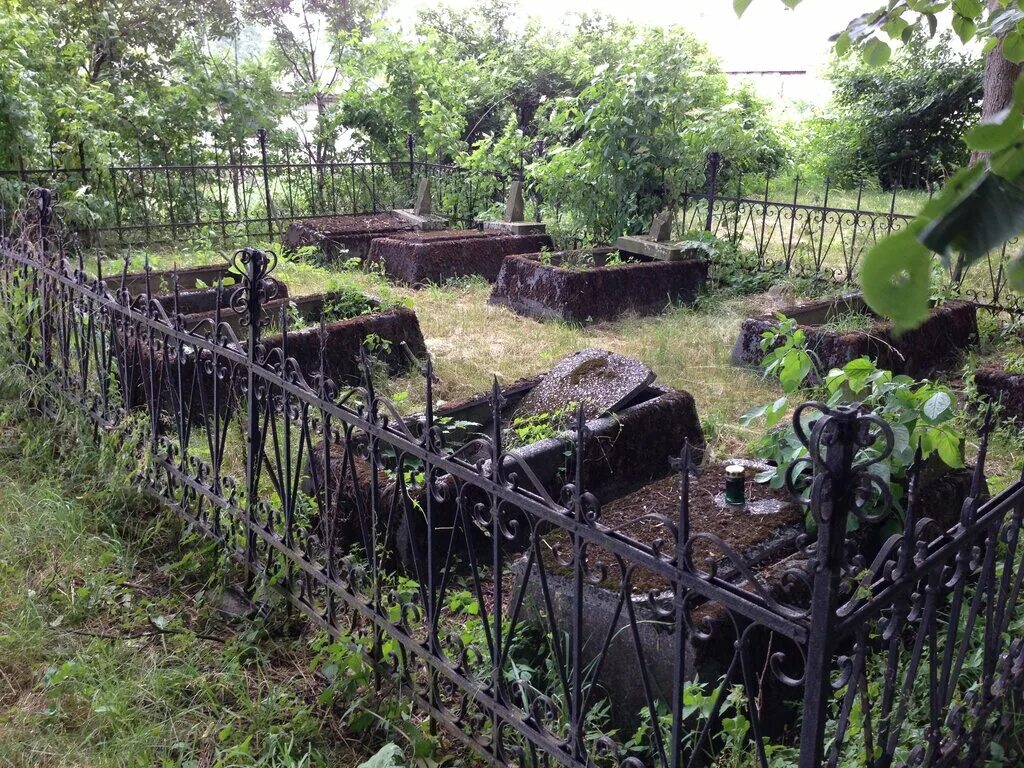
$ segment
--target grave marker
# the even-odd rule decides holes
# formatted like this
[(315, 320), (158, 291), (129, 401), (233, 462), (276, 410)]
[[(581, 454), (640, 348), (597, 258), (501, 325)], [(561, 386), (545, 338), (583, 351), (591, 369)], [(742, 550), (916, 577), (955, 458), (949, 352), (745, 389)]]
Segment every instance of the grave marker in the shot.
[(703, 251), (696, 249), (685, 249), (676, 243), (669, 242), (671, 235), (672, 211), (663, 211), (654, 218), (648, 235), (622, 236), (617, 239), (615, 246), (618, 250), (627, 253), (664, 261), (677, 261), (690, 260), (703, 256)]
[(516, 235), (530, 235), (543, 234), (546, 230), (546, 226), (541, 222), (525, 222), (525, 204), (522, 189), (522, 181), (514, 180), (510, 184), (506, 198), (505, 213), (502, 221), (492, 221), (484, 222), (483, 226), (484, 230), (500, 231)]
[(429, 178), (424, 177), (420, 179), (412, 209), (396, 209), (393, 213), (412, 224), (415, 228), (423, 230), (437, 230), (446, 228), (448, 223), (444, 217), (432, 214), (431, 182)]

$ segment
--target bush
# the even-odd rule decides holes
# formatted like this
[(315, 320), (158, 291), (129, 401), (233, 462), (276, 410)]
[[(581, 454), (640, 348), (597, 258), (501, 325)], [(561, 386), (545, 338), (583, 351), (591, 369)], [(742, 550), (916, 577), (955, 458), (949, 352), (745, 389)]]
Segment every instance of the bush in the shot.
[(932, 42), (917, 36), (885, 66), (871, 67), (859, 57), (834, 61), (829, 76), (835, 89), (828, 109), (809, 120), (808, 137), (801, 152), (804, 175), (819, 177), (827, 176), (840, 185), (849, 186), (864, 178), (875, 178), (882, 188), (923, 188), (940, 181), (967, 162), (969, 155), (963, 136), (979, 116), (982, 90), (982, 62), (976, 57), (953, 52), (948, 34)]

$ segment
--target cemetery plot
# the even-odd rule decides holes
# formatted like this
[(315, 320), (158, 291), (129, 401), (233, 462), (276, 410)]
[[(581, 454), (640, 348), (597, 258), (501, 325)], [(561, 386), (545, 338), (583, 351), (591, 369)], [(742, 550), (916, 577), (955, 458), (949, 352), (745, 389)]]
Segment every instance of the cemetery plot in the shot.
[[(144, 295), (149, 291), (154, 295), (171, 293), (174, 288), (174, 271), (160, 271), (151, 273), (141, 272), (123, 274), (119, 272), (104, 277), (104, 283), (111, 292), (126, 290), (131, 296)], [(242, 276), (226, 263), (185, 268), (176, 270), (178, 290), (199, 290), (211, 288), (221, 284), (232, 287), (241, 281)]]
[(390, 280), (414, 287), (421, 287), (429, 283), (439, 284), (457, 278), (469, 276), (480, 276), (492, 283), (496, 280), (504, 259), (511, 254), (531, 253), (554, 247), (551, 238), (545, 234), (520, 236), (490, 231), (468, 230), (436, 230), (412, 232), (373, 240), (367, 262), (382, 269)]
[(607, 248), (589, 250), (509, 256), (504, 261), (491, 297), (492, 303), (508, 306), (521, 315), (582, 323), (613, 319), (624, 313), (655, 314), (675, 303), (692, 304), (706, 284), (709, 264), (701, 257), (671, 262)]
[[(434, 421), (451, 455), (489, 471), (495, 431), (502, 435), (502, 475), (515, 475), (520, 486), (556, 499), (575, 471), (572, 458), (578, 409), (583, 408), (587, 436), (583, 460), (588, 488), (610, 493), (621, 492), (670, 473), (670, 460), (688, 442), (699, 455), (705, 443), (693, 398), (687, 393), (656, 385), (653, 372), (637, 361), (601, 350), (589, 349), (565, 358), (548, 373), (536, 379), (519, 382), (497, 393), (500, 407), (495, 410), (495, 393), (482, 394), (435, 410)], [(334, 529), (346, 539), (337, 543), (344, 548), (369, 542), (368, 521), (362, 519), (363, 479), (373, 473), (356, 448), (358, 441), (338, 437), (326, 452), (322, 444), (311, 455), (311, 475), (324, 472), (329, 459), (328, 492), (336, 500)], [(409, 570), (424, 562), (425, 530), (422, 466), (404, 461), (400, 468), (394, 461), (381, 469), (388, 476), (381, 497), (389, 511), (390, 528), (382, 532), (399, 561)], [(472, 524), (467, 528), (459, 509), (471, 509), (477, 498), (460, 498), (459, 484), (452, 476), (435, 477), (439, 491), (432, 500), (436, 547), (445, 552), (453, 537), (456, 548), (490, 547), (488, 535)], [(511, 551), (524, 548), (529, 525), (520, 527), (520, 535), (503, 542)], [(420, 419), (412, 419), (410, 429), (423, 425)], [(471, 497), (477, 490), (462, 488)]]
[[(813, 577), (800, 542), (806, 531), (806, 511), (787, 491), (754, 481), (755, 474), (768, 466), (758, 461), (736, 459), (704, 467), (690, 479), (686, 519), (688, 535), (682, 562), (699, 579), (712, 579), (758, 597), (796, 615), (807, 609)], [(584, 664), (592, 665), (606, 642), (609, 646), (596, 680), (601, 695), (608, 698), (615, 727), (635, 729), (646, 702), (644, 686), (649, 685), (655, 699), (669, 699), (676, 651), (673, 592), (667, 579), (591, 547), (585, 554), (590, 579), (582, 584)], [(628, 537), (661, 558), (676, 558), (675, 532), (681, 531), (682, 478), (674, 473), (627, 493), (601, 492), (597, 524)], [(543, 534), (532, 552), (517, 563), (514, 597), (523, 594), (522, 620), (571, 632), (577, 600), (573, 569), (565, 564), (573, 549), (567, 530), (559, 529)], [(720, 679), (733, 661), (738, 625), (724, 606), (708, 602), (694, 592), (685, 599), (689, 628), (683, 648), (685, 679), (706, 682)], [(922, 472), (915, 508), (935, 521), (919, 531), (923, 537), (955, 525), (971, 488), (972, 469), (952, 470), (937, 463)], [(849, 540), (870, 564), (891, 534), (873, 528), (852, 533)], [(740, 506), (726, 502), (727, 464), (744, 466), (745, 502)], [(777, 730), (788, 726), (783, 705), (793, 690), (774, 684), (763, 693), (779, 704), (764, 726)], [(760, 633), (747, 640), (748, 662), (763, 670), (772, 654), (767, 633)], [(629, 612), (637, 617), (638, 637), (630, 633)]]
[(346, 261), (350, 259), (365, 260), (369, 252), (371, 243), (374, 239), (414, 230), (415, 224), (400, 216), (391, 212), (384, 213), (344, 215), (301, 220), (290, 225), (284, 240), (285, 247), (293, 250), (305, 246), (316, 246), (330, 260)]
[[(833, 299), (812, 302), (782, 309), (779, 313), (795, 320), (805, 335), (822, 374), (833, 368), (840, 368), (851, 360), (865, 356), (875, 361), (878, 367), (918, 378), (958, 365), (964, 352), (977, 343), (978, 333), (976, 306), (972, 302), (948, 300), (934, 306), (928, 318), (918, 327), (900, 335), (895, 334), (891, 324), (872, 313), (858, 293)], [(779, 318), (773, 314), (744, 320), (732, 353), (733, 363), (740, 365), (759, 365), (765, 354), (761, 347), (762, 333), (779, 327)]]
[(974, 377), (978, 393), (987, 400), (1000, 405), (999, 413), (1002, 418), (1008, 420), (1015, 419), (1024, 426), (1024, 366), (1019, 367), (1012, 359), (1006, 366), (988, 365), (979, 367), (975, 372)]
[[(276, 350), (295, 361), (307, 375), (320, 372), (337, 383), (352, 384), (361, 381), (360, 354), (364, 347), (374, 364), (382, 366), (389, 375), (403, 372), (426, 355), (426, 347), (416, 314), (410, 309), (353, 289), (291, 298), (284, 283), (268, 279), (268, 300), (262, 309), (268, 325), (260, 344), (269, 356)], [(181, 397), (191, 402), (201, 393), (212, 403), (214, 391), (222, 380), (228, 382), (216, 400), (226, 408), (240, 382), (227, 368), (214, 372), (212, 353), (187, 344), (177, 345), (157, 339), (149, 340), (129, 323), (117, 336), (126, 405), (138, 407), (154, 398), (170, 411), (174, 407), (165, 398), (178, 396), (179, 383), (159, 374), (173, 369), (176, 355), (184, 354)], [(187, 330), (212, 339), (230, 327), (229, 344), (243, 345), (248, 329), (229, 305), (234, 288), (215, 288), (177, 294), (177, 307)], [(175, 300), (174, 294), (154, 297), (168, 315), (174, 314)], [(145, 390), (151, 359), (157, 374), (154, 393)]]
[[(668, 700), (672, 694), (675, 647), (673, 597), (670, 585), (662, 578), (593, 548), (585, 554), (593, 580), (583, 585), (583, 663), (590, 667), (609, 643), (597, 679), (598, 695), (609, 699), (613, 726), (630, 729), (639, 726), (638, 717), (646, 705), (644, 686), (648, 684), (655, 699)], [(712, 465), (690, 480), (688, 514), (690, 544), (685, 557), (696, 573), (711, 574), (741, 590), (753, 588), (747, 577), (752, 574), (769, 593), (783, 598), (782, 576), (773, 571), (797, 550), (797, 540), (804, 530), (804, 510), (783, 490), (775, 490), (752, 481), (757, 465), (746, 461), (746, 506), (729, 506), (725, 501), (725, 464)], [(572, 568), (563, 564), (573, 549), (566, 531), (558, 529), (543, 536), (531, 557), (525, 555), (516, 566), (515, 595), (523, 595), (522, 619), (545, 628), (558, 627), (571, 633), (576, 597)], [(676, 556), (673, 530), (680, 520), (681, 477), (673, 474), (625, 495), (602, 495), (598, 523), (670, 558)], [(731, 619), (694, 595), (687, 603), (690, 624), (701, 631), (689, 633), (683, 650), (687, 680), (715, 681), (722, 677), (734, 656), (735, 628)], [(630, 631), (629, 612), (637, 616), (638, 639)], [(753, 660), (762, 668), (765, 656)], [(741, 561), (749, 570), (737, 568)]]

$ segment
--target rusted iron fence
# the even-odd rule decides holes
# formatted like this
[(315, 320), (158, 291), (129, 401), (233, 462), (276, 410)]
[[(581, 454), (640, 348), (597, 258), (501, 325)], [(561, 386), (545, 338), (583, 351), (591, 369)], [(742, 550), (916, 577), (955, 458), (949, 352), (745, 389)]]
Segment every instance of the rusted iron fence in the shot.
[[(923, 474), (913, 472), (905, 510), (888, 538), (880, 526), (897, 514), (876, 466), (895, 448), (887, 422), (859, 410), (804, 404), (793, 421), (810, 457), (789, 471), (790, 485), (814, 520), (794, 554), (775, 569), (750, 560), (691, 521), (689, 483), (697, 467), (690, 445), (678, 446), (679, 507), (672, 519), (637, 510), (636, 520), (661, 527), (662, 540), (648, 545), (605, 523), (585, 457), (591, 437), (581, 416), (565, 439), (566, 461), (561, 487), (552, 493), (518, 452), (507, 449), (499, 418), (503, 393), (496, 383), (490, 402), (495, 428), (457, 443), (437, 410), (430, 361), (425, 361), (425, 410), (410, 418), (377, 392), (367, 358), (361, 385), (341, 386), (289, 358), (286, 314), (282, 344), (269, 350), (261, 342), (275, 258), (254, 248), (237, 252), (233, 267), (242, 277), (224, 311), (243, 318), (233, 326), (219, 313), (188, 327), (177, 309), (179, 290), (155, 297), (153, 285), (109, 278), (72, 250), (52, 219), (49, 193), (39, 193), (0, 250), (4, 356), (40, 382), (41, 404), (68, 402), (108, 431), (144, 416), (139, 483), (226, 551), (246, 572), (252, 590), (275, 589), (315, 625), (363, 653), (384, 687), (393, 687), (486, 764), (527, 766), (890, 765), (977, 765), (1011, 732), (1024, 677), (1021, 600), (1024, 480), (988, 499), (984, 480), (987, 433), (958, 519), (934, 521), (916, 499)], [(621, 691), (607, 683), (610, 668), (633, 663), (640, 710), (614, 714)], [(606, 620), (595, 620), (598, 597)]]
[(372, 213), (410, 207), (420, 178), (430, 178), (435, 206), (458, 225), (471, 226), (480, 213), (504, 201), (507, 180), (499, 175), (463, 171), (456, 167), (417, 160), (411, 143), (408, 157), (397, 160), (360, 160), (316, 162), (296, 146), (275, 146), (262, 130), (253, 139), (228, 146), (194, 146), (186, 157), (166, 158), (160, 163), (145, 158), (141, 148), (135, 163), (88, 166), (84, 150), (77, 160), (43, 169), (0, 169), (0, 192), (7, 192), (8, 213), (17, 207), (16, 202), (32, 187), (60, 190), (68, 222), (85, 243), (104, 246), (153, 245), (201, 239), (254, 241), (277, 239), (293, 220), (310, 217)]

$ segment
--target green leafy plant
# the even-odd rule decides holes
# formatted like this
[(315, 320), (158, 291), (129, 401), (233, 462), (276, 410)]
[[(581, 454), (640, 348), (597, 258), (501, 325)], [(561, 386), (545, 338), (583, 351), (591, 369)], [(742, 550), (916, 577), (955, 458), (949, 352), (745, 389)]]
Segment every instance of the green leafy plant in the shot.
[[(956, 281), (962, 280), (968, 268), (1024, 230), (1024, 76), (1011, 66), (1003, 66), (992, 75), (1015, 78), (1011, 98), (997, 104), (990, 114), (967, 134), (966, 140), (977, 162), (956, 174), (906, 229), (879, 242), (863, 258), (860, 278), (865, 300), (877, 312), (890, 318), (897, 330), (915, 327), (924, 321), (929, 309), (932, 255), (937, 253)], [(892, 58), (892, 41), (902, 46), (913, 39), (917, 29), (927, 28), (932, 36), (938, 28), (940, 14), (946, 14), (954, 31), (963, 43), (978, 39), (997, 66), (1024, 63), (1024, 12), (1018, 3), (1005, 0), (989, 3), (978, 0), (935, 0), (931, 2), (895, 0), (852, 20), (835, 39), (835, 50), (840, 56), (856, 48), (868, 64), (882, 67)], [(1017, 253), (1007, 272), (1009, 284), (1024, 289), (1024, 253)], [(736, 0), (733, 7), (742, 14), (753, 0)], [(802, 0), (782, 0), (789, 8), (799, 5)]]
[(551, 411), (514, 417), (509, 425), (507, 441), (510, 447), (518, 447), (554, 437), (565, 428), (572, 416), (576, 413), (579, 405), (575, 402), (569, 402), (564, 407)]
[(378, 307), (367, 295), (358, 289), (350, 288), (344, 288), (333, 292), (325, 299), (323, 312), (326, 321), (331, 322), (348, 319), (377, 311)]
[[(764, 332), (761, 344), (766, 353), (762, 365), (766, 375), (778, 379), (785, 394), (772, 403), (753, 408), (740, 418), (743, 425), (761, 422), (771, 430), (755, 447), (757, 455), (772, 463), (772, 467), (758, 475), (757, 479), (777, 487), (783, 486), (785, 469), (795, 460), (808, 455), (791, 424), (782, 422), (794, 405), (793, 399), (801, 394), (822, 398), (829, 407), (854, 405), (876, 413), (890, 425), (894, 439), (893, 452), (884, 462), (871, 466), (890, 486), (897, 504), (901, 502), (903, 486), (918, 452), (923, 460), (934, 457), (950, 468), (964, 467), (965, 438), (960, 422), (954, 393), (942, 384), (926, 380), (919, 380), (880, 369), (868, 358), (856, 358), (840, 369), (832, 369), (823, 378), (804, 334), (790, 318), (781, 318), (778, 328)], [(881, 447), (877, 442), (861, 451), (860, 461), (878, 456)], [(812, 387), (811, 379), (820, 383)]]

